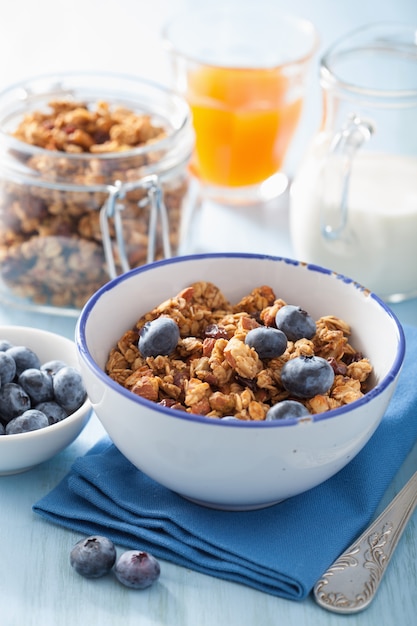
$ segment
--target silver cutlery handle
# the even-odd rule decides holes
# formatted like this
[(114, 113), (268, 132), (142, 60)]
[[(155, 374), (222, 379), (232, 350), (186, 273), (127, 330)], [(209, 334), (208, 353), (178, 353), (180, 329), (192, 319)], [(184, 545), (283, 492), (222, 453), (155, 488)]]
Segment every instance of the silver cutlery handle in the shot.
[(392, 501), (373, 523), (366, 530), (331, 566), (317, 582), (314, 588), (314, 596), (317, 603), (325, 609), (338, 613), (356, 613), (367, 607), (373, 599), (399, 540), (417, 504), (417, 471)]

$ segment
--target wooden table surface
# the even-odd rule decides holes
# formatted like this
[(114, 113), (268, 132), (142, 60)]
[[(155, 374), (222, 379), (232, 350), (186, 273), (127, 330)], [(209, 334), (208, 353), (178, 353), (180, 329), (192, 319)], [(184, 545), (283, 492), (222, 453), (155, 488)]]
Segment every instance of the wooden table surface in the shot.
[[(417, 613), (417, 513), (413, 516), (406, 529), (374, 601), (370, 607), (361, 613), (347, 617), (330, 613), (318, 607), (311, 597), (300, 603), (274, 597), (235, 583), (227, 582), (161, 561), (162, 575), (158, 585), (145, 592), (136, 592), (124, 588), (111, 577), (97, 581), (89, 581), (75, 574), (69, 564), (69, 552), (81, 535), (46, 522), (32, 512), (32, 504), (53, 488), (68, 471), (73, 461), (88, 450), (105, 432), (94, 415), (89, 424), (74, 443), (53, 459), (25, 473), (0, 478), (0, 525), (2, 536), (0, 546), (0, 626), (75, 626), (82, 623), (91, 626), (197, 626), (252, 626), (281, 624), (287, 626), (331, 626), (348, 623), (353, 626), (414, 626)], [(74, 320), (3, 310), (0, 306), (0, 324), (28, 324), (73, 336)], [(379, 510), (396, 494), (417, 467), (417, 443), (385, 495)], [(403, 305), (400, 318), (417, 325), (417, 300)]]
[[(75, 626), (81, 624), (92, 626), (261, 626), (330, 626), (346, 624), (353, 626), (412, 626), (417, 620), (417, 516), (411, 518), (372, 606), (361, 613), (347, 617), (334, 614), (319, 608), (311, 597), (300, 603), (271, 596), (234, 583), (223, 581), (162, 561), (163, 574), (158, 585), (145, 592), (134, 592), (117, 584), (110, 578), (90, 582), (75, 574), (69, 565), (69, 551), (80, 535), (48, 523), (32, 512), (33, 503), (55, 486), (68, 471), (74, 459), (86, 452), (105, 432), (94, 415), (87, 427), (74, 443), (53, 459), (23, 474), (0, 477), (0, 626)], [(5, 0), (0, 23), (0, 88), (30, 76), (57, 70), (91, 69), (121, 71), (167, 82), (168, 70), (159, 39), (160, 28), (166, 17), (183, 7), (194, 5), (198, 1), (162, 0), (73, 0), (67, 3), (49, 0)], [(284, 196), (279, 202), (259, 209), (256, 215), (246, 210), (240, 212), (217, 209), (207, 220), (212, 232), (205, 231), (201, 241), (193, 240), (195, 249), (254, 251), (290, 256), (287, 200)], [(383, 5), (376, 0), (351, 0), (348, 4), (326, 0), (292, 0), (291, 10), (314, 20), (321, 34), (323, 46), (351, 28), (374, 20), (392, 19), (417, 22), (416, 0), (401, 0)], [(73, 338), (76, 319), (12, 309), (0, 302), (0, 324), (30, 325), (55, 331)], [(393, 481), (380, 505), (381, 510), (417, 468), (417, 444)], [(402, 322), (417, 325), (417, 300), (392, 306)], [(310, 117), (304, 124), (304, 138), (311, 132), (315, 121), (313, 104)], [(295, 163), (302, 145), (301, 140), (292, 157)], [(218, 221), (228, 226), (219, 235)], [(287, 3), (276, 0), (285, 9)]]

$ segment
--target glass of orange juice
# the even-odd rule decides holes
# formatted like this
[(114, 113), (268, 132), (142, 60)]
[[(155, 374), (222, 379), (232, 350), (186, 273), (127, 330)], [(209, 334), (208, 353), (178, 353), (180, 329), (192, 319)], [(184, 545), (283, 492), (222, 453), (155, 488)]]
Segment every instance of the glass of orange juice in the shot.
[(278, 196), (287, 187), (287, 178), (283, 170), (284, 161), (301, 116), (309, 68), (318, 46), (318, 37), (314, 26), (307, 20), (282, 13), (271, 4), (257, 3), (251, 6), (195, 8), (174, 17), (164, 28), (163, 36), (172, 61), (175, 86), (186, 98), (192, 111), (195, 134), (195, 149), (191, 164), (192, 172), (199, 181), (205, 196), (221, 202), (233, 204), (251, 204)]

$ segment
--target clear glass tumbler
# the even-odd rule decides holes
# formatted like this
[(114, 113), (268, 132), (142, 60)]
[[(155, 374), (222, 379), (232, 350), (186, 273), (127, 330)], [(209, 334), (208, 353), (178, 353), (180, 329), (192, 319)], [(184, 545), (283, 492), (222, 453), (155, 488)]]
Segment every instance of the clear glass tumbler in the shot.
[(256, 4), (252, 6), (241, 6), (238, 11), (227, 7), (217, 8), (206, 7), (190, 10), (173, 18), (164, 28), (163, 37), (173, 65), (174, 86), (187, 100), (191, 108), (196, 136), (196, 145), (191, 165), (192, 171), (201, 184), (203, 197), (230, 204), (249, 204), (271, 199), (279, 195), (287, 188), (287, 178), (284, 173), (284, 160), (300, 119), (305, 93), (307, 73), (318, 44), (316, 30), (310, 22), (281, 12), (270, 4)]

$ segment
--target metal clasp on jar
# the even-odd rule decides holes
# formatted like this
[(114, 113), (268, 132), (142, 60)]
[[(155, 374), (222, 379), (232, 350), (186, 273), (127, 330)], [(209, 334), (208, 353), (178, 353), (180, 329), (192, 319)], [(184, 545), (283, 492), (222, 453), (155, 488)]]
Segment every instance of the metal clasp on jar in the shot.
[(157, 175), (149, 175), (138, 181), (125, 183), (118, 181), (108, 187), (109, 194), (107, 199), (100, 210), (100, 226), (104, 253), (110, 278), (117, 277), (116, 259), (114, 253), (114, 247), (110, 233), (109, 220), (113, 219), (117, 249), (122, 272), (126, 272), (131, 269), (126, 251), (123, 229), (122, 213), (124, 208), (123, 200), (128, 192), (143, 187), (147, 192), (145, 198), (138, 202), (138, 206), (150, 205), (149, 214), (147, 259), (147, 264), (155, 260), (156, 241), (159, 222), (162, 241), (163, 254), (165, 258), (171, 257), (172, 253), (169, 232), (169, 224), (167, 210), (163, 199), (163, 195)]

